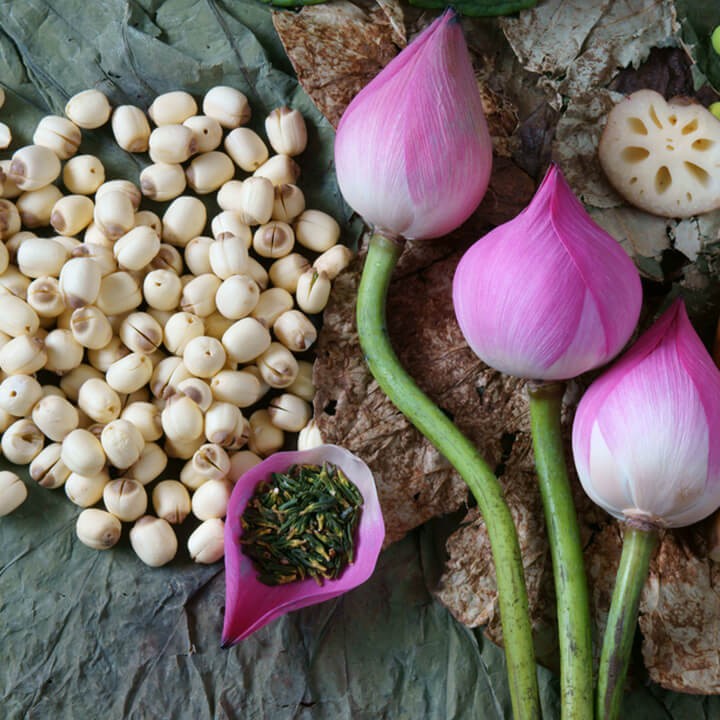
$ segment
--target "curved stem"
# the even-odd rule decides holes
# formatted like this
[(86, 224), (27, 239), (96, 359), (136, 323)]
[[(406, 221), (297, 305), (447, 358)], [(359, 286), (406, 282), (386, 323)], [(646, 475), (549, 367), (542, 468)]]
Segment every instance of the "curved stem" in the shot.
[(623, 548), (602, 647), (598, 679), (597, 720), (614, 720), (619, 717), (632, 645), (636, 630), (640, 595), (648, 575), (650, 561), (658, 540), (657, 530), (637, 528), (626, 524), (623, 542)]
[(591, 627), (587, 583), (576, 511), (568, 478), (561, 423), (561, 406), (565, 383), (547, 383), (529, 387), (531, 425), (536, 465), (553, 565), (556, 596), (561, 669), (561, 715), (564, 720), (586, 720), (593, 717), (593, 684)]
[(486, 523), (494, 560), (513, 711), (516, 720), (540, 719), (540, 711), (535, 660), (524, 575), (516, 530), (499, 482), (473, 445), (420, 389), (402, 367), (390, 344), (385, 321), (385, 303), (391, 276), (402, 250), (402, 245), (376, 234), (371, 239), (357, 298), (357, 323), (360, 342), (369, 368), (381, 388), (401, 412), (435, 445), (460, 473), (475, 497)]

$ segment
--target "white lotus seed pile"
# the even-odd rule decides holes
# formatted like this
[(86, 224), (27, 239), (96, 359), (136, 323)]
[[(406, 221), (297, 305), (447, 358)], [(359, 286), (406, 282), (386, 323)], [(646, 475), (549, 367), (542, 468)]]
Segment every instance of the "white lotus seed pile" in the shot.
[[(309, 316), (324, 310), (334, 278), (350, 263), (351, 251), (339, 244), (340, 228), (325, 212), (306, 208), (295, 157), (305, 151), (308, 133), (300, 112), (279, 107), (265, 119), (266, 141), (246, 125), (252, 116), (246, 97), (236, 89), (218, 85), (205, 94), (200, 115), (195, 97), (181, 90), (158, 96), (147, 111), (127, 105), (113, 109), (103, 93), (89, 89), (70, 98), (63, 117), (45, 116), (34, 131), (33, 144), (15, 149), (11, 158), (0, 163), (0, 448), (9, 462), (29, 465), (29, 476), (46, 489), (64, 488), (68, 498), (83, 509), (75, 525), (78, 538), (88, 547), (104, 551), (119, 542), (123, 523), (133, 523), (129, 540), (140, 560), (153, 567), (174, 559), (178, 544), (174, 528), (191, 516), (201, 522), (188, 538), (188, 555), (197, 562), (212, 563), (223, 557), (223, 523), (234, 479), (285, 444), (285, 433), (299, 432), (300, 446), (318, 443), (310, 406), (314, 393), (310, 363), (294, 356), (311, 348), (318, 334)], [(129, 153), (149, 153), (150, 162), (139, 174), (139, 186), (125, 179), (107, 180), (101, 159), (80, 152), (83, 129), (96, 129), (110, 121), (116, 144)], [(11, 512), (27, 498), (27, 488), (16, 474), (0, 471), (0, 517)], [(221, 212), (211, 219), (198, 195), (214, 193)], [(185, 460), (178, 479), (165, 478), (168, 457)], [(167, 204), (161, 216), (141, 207), (143, 197)], [(0, 125), (0, 145), (11, 146), (11, 128)]]

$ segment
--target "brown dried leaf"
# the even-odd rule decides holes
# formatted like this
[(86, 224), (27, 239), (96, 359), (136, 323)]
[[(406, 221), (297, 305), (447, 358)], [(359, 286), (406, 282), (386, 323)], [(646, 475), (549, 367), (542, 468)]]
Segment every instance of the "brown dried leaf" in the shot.
[(273, 23), (296, 72), (299, 81), (326, 118), (336, 127), (347, 104), (398, 52), (398, 19), (396, 3), (385, 2), (383, 8), (374, 3), (339, 0), (327, 5), (306, 6), (299, 12), (273, 11)]

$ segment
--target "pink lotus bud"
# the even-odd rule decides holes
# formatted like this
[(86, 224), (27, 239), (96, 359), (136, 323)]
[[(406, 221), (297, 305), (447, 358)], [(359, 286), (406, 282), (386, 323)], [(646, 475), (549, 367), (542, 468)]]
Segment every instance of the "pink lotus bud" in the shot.
[(641, 284), (634, 264), (616, 241), (592, 221), (572, 192), (556, 166), (551, 166), (529, 206), (514, 219), (498, 227), (476, 242), (461, 259), (454, 278), (453, 301), (459, 325), (470, 347), (487, 364), (507, 374), (538, 380), (565, 380), (606, 363), (618, 353), (629, 339), (638, 320), (641, 304)]
[(335, 142), (335, 165), (340, 188), (347, 202), (369, 224), (384, 232), (413, 239), (438, 237), (451, 231), (464, 222), (479, 204), (487, 188), (492, 162), (492, 147), (472, 66), (460, 24), (454, 12), (447, 10), (384, 68), (351, 102), (340, 121)]
[(720, 506), (720, 373), (691, 325), (682, 301), (678, 300), (635, 344), (618, 362), (591, 385), (579, 404), (573, 427), (573, 452), (580, 479), (589, 497), (613, 516), (668, 527), (681, 527), (701, 520)]
[[(327, 444), (304, 450), (275, 453), (248, 470), (237, 480), (228, 504), (225, 534), (226, 599), (224, 623), (222, 634), (223, 645), (234, 644), (275, 619), (289, 612), (336, 597), (365, 582), (373, 572), (385, 535), (385, 528), (376, 487), (371, 471), (362, 460), (341, 447)], [(240, 538), (242, 534), (241, 517), (258, 483), (268, 480), (273, 472), (286, 472), (293, 464), (323, 465), (328, 462), (341, 469), (356, 486), (363, 498), (363, 507), (356, 533), (355, 555), (353, 563), (347, 566), (337, 579), (325, 580), (322, 585), (310, 578), (285, 584), (271, 586), (261, 583), (251, 560), (241, 549)]]

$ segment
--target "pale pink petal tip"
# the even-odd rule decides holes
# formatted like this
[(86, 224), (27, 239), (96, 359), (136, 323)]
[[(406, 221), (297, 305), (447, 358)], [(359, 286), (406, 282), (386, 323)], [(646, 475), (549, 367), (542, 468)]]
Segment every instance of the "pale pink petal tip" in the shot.
[[(236, 643), (277, 618), (292, 611), (336, 597), (364, 583), (373, 573), (385, 536), (384, 522), (372, 473), (365, 463), (347, 450), (334, 445), (322, 445), (307, 450), (276, 453), (243, 474), (236, 483), (229, 502), (225, 530), (226, 597), (222, 644), (226, 646)], [(340, 467), (361, 492), (364, 502), (360, 521), (356, 536), (355, 559), (337, 580), (327, 580), (321, 587), (312, 579), (276, 586), (264, 585), (256, 579), (257, 572), (249, 558), (242, 552), (239, 540), (241, 533), (240, 519), (247, 503), (259, 482), (268, 479), (272, 473), (286, 471), (292, 464), (321, 464), (328, 462)]]

